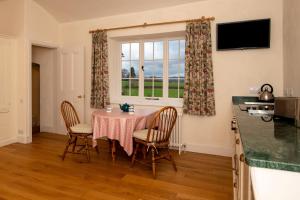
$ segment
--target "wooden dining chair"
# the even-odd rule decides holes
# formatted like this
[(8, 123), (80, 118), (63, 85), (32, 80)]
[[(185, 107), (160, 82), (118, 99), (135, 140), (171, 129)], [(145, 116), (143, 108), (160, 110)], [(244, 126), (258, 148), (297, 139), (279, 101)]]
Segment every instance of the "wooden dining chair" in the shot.
[[(174, 160), (170, 152), (169, 146), (170, 142), (169, 140), (177, 118), (177, 110), (173, 107), (168, 107), (163, 108), (158, 112), (154, 116), (148, 128), (143, 130), (135, 131), (133, 135), (134, 137), (134, 141), (136, 144), (132, 158), (132, 166), (134, 165), (140, 146), (144, 156), (144, 160), (146, 157), (145, 153), (151, 150), (152, 156), (152, 167), (153, 177), (156, 178), (156, 160), (162, 159), (166, 159), (172, 162), (173, 167), (176, 172), (177, 168)], [(160, 152), (161, 150), (165, 150), (165, 153)]]
[[(77, 113), (74, 107), (71, 103), (67, 101), (63, 101), (61, 104), (61, 113), (63, 117), (68, 134), (69, 138), (66, 144), (66, 146), (62, 156), (62, 160), (64, 160), (67, 153), (80, 154), (85, 154), (89, 163), (90, 160), (90, 152), (89, 150), (92, 145), (89, 144), (88, 141), (93, 134), (93, 131), (91, 125), (87, 124), (80, 123), (80, 121)], [(83, 140), (85, 144), (79, 144), (79, 140)], [(98, 146), (95, 147), (97, 153), (99, 153)], [(72, 146), (72, 151), (68, 151), (70, 146)], [(76, 148), (80, 148), (78, 149), (76, 151)]]

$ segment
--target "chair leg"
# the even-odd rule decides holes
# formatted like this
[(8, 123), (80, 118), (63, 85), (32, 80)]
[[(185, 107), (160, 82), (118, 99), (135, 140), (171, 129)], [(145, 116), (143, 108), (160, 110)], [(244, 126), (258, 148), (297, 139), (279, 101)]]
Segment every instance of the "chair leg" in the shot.
[(109, 144), (109, 153), (111, 153), (112, 149), (112, 141), (109, 139), (108, 138)]
[(98, 155), (99, 155), (99, 152), (98, 143), (95, 147), (95, 149)]
[(132, 158), (131, 167), (133, 167), (135, 162), (136, 157), (139, 145), (139, 143), (136, 143), (136, 147), (133, 154)]
[(144, 161), (146, 159), (147, 151), (146, 149), (148, 148), (145, 146), (142, 148), (143, 157)]
[(77, 136), (75, 136), (73, 148), (72, 146), (72, 153), (74, 153), (76, 145), (77, 145)]
[(85, 149), (88, 163), (89, 161), (90, 163), (90, 154), (89, 149), (88, 138), (86, 137), (84, 138), (85, 144)]
[(152, 156), (152, 167), (153, 177), (155, 180), (156, 176), (156, 171), (155, 156), (155, 149), (153, 148), (151, 148)]
[(174, 169), (177, 173), (177, 169), (176, 164), (174, 160), (172, 155), (171, 154), (169, 148), (168, 150), (168, 154), (169, 158), (172, 163)]
[(64, 160), (67, 153), (70, 145), (72, 142), (72, 137), (69, 137), (69, 138), (66, 145), (65, 149), (62, 156), (62, 160)]
[(112, 158), (114, 164), (116, 157), (116, 140), (112, 140), (112, 150), (111, 154), (112, 152)]

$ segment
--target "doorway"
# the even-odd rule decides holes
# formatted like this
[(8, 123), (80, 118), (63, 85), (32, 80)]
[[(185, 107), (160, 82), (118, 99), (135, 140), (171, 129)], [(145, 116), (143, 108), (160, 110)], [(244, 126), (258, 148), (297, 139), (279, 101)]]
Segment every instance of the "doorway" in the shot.
[(57, 63), (57, 49), (38, 46), (32, 45), (32, 58), (31, 79), (32, 83), (31, 87), (32, 119), (32, 139), (34, 139), (34, 135), (41, 132), (45, 132), (56, 133), (56, 118), (57, 114), (56, 95), (57, 80), (56, 75)]
[(35, 134), (40, 132), (40, 65), (36, 63), (32, 63), (32, 134)]

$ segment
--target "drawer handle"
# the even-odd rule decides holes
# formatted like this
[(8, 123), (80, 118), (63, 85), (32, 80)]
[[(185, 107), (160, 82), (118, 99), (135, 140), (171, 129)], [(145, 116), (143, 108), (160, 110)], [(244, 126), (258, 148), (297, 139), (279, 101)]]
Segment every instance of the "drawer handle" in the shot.
[(237, 129), (236, 126), (236, 120), (232, 120), (231, 123), (231, 130), (236, 130)]
[(235, 181), (233, 185), (235, 189), (236, 187), (237, 189), (237, 183)]
[(238, 161), (237, 163), (238, 157), (238, 156), (236, 153), (234, 156), (234, 164), (233, 171), (234, 171), (236, 176), (239, 176)]
[(240, 160), (241, 162), (245, 162), (245, 158), (244, 154), (241, 154), (240, 156)]
[(236, 144), (240, 144), (240, 140), (238, 139), (236, 139)]

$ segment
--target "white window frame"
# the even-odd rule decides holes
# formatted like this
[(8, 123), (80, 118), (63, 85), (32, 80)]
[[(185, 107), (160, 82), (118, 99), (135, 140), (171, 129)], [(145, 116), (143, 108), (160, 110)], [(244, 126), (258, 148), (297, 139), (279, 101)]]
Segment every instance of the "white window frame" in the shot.
[[(169, 105), (177, 107), (183, 107), (183, 98), (168, 98), (168, 82), (169, 84), (168, 77), (168, 71), (169, 53), (168, 42), (174, 40), (185, 40), (185, 37), (165, 37), (163, 38), (156, 38), (136, 40), (124, 40), (118, 41), (118, 49), (116, 52), (118, 55), (113, 56), (118, 59), (115, 64), (117, 65), (114, 71), (118, 74), (112, 77), (118, 77), (118, 81), (117, 85), (113, 80), (113, 85), (117, 86), (116, 96), (112, 97), (113, 103), (127, 103), (137, 105), (143, 105), (164, 106)], [(155, 41), (163, 41), (163, 82), (163, 97), (144, 97), (144, 74), (141, 68), (144, 64), (144, 42), (153, 42)], [(140, 43), (139, 54), (140, 52), (139, 59), (140, 64), (139, 73), (139, 96), (124, 96), (120, 93), (122, 93), (122, 61), (120, 56), (122, 52), (121, 51), (123, 43)]]

